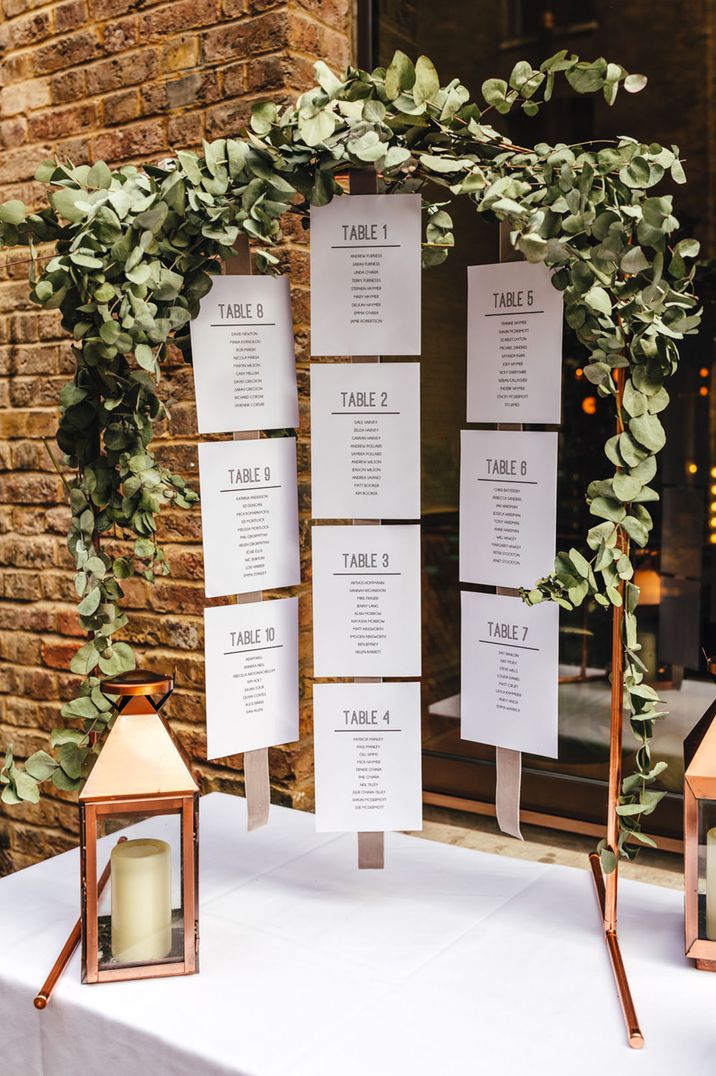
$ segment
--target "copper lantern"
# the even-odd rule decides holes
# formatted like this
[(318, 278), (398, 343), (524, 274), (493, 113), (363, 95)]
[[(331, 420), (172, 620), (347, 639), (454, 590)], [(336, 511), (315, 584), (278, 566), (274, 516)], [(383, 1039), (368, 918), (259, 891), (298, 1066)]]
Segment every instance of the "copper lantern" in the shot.
[(684, 822), (685, 928), (686, 954), (696, 961), (696, 967), (703, 970), (716, 971), (716, 703), (714, 703), (685, 741)]
[(160, 711), (173, 689), (172, 677), (136, 671), (103, 681), (102, 692), (118, 698), (118, 715), (80, 796), (82, 931), (82, 980), (89, 983), (188, 974), (198, 971), (198, 787)]

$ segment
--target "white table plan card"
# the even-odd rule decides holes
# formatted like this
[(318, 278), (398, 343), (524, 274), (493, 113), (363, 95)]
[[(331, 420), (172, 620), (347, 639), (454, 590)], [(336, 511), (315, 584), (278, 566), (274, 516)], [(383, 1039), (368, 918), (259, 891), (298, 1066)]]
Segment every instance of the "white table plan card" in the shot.
[(499, 431), (470, 431), (461, 431), (459, 555), (460, 581), (465, 582), (515, 588), (522, 586), (531, 587), (537, 579), (548, 574), (553, 569), (556, 537), (557, 434), (549, 432)]
[(421, 732), (420, 683), (379, 683), (375, 684), (314, 684), (314, 742), (317, 832), (372, 832), (403, 829), (416, 830), (422, 827)]
[(198, 448), (201, 492), (202, 533), (204, 553), (205, 593), (209, 597), (237, 594), (294, 585), (300, 582), (296, 456), (296, 441), (293, 436), (262, 439), (200, 444)]
[(419, 355), (421, 350), (421, 200), (418, 194), (370, 195), (337, 196), (326, 206), (311, 208), (310, 254), (311, 276), (311, 355), (318, 356)]
[(311, 368), (311, 443), (312, 517), (318, 519), (418, 519), (420, 514), (420, 367), (418, 363), (395, 363), (312, 363)]
[(262, 429), (297, 428), (299, 421), (289, 277), (225, 275), (215, 277), (212, 289), (202, 300), (199, 315), (190, 324), (198, 426), (199, 433), (248, 431)]
[(313, 559), (313, 627), (314, 673), (316, 677), (351, 676), (360, 677), (419, 676), (421, 671), (420, 554), (420, 525), (392, 525), (387, 527), (365, 526), (313, 526), (312, 531)]
[(469, 592), (462, 592), (461, 672), (461, 737), (466, 740), (556, 758), (558, 753), (558, 651), (559, 609), (555, 603), (549, 602), (529, 607), (519, 597)]
[(266, 601), (206, 608), (204, 612), (205, 626), (205, 648), (207, 759), (213, 759), (296, 741), (299, 735), (298, 689), (298, 598), (290, 597)]
[(479, 423), (528, 423), (559, 424), (561, 420), (561, 387), (563, 300), (562, 293), (553, 287), (549, 270), (544, 265), (514, 262), (468, 267), (468, 328), (467, 421)]

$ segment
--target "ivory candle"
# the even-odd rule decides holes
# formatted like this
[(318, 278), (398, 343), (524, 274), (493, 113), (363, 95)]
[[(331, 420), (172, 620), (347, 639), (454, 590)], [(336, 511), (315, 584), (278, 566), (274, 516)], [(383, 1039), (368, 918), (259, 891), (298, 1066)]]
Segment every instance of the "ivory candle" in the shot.
[(171, 929), (172, 906), (171, 897), (171, 850), (169, 844), (161, 840), (147, 838), (126, 841), (116, 845), (111, 854), (111, 944), (113, 957), (124, 963), (140, 963), (163, 959), (171, 952)]

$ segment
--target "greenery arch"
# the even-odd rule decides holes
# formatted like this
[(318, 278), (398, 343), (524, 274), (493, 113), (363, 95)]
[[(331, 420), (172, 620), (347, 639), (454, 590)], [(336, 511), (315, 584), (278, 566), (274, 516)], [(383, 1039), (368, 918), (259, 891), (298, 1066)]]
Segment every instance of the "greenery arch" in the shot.
[[(427, 219), (423, 264), (433, 267), (446, 258), (454, 240), (447, 203), (466, 194), (480, 213), (510, 224), (512, 241), (529, 261), (541, 261), (554, 270), (553, 283), (564, 292), (566, 320), (592, 357), (584, 373), (615, 406), (619, 432), (604, 445), (614, 473), (590, 483), (586, 498), (597, 521), (586, 537), (589, 557), (574, 548), (557, 556), (553, 573), (522, 594), (529, 604), (551, 599), (570, 610), (589, 598), (606, 607), (624, 602), (624, 698), (639, 745), (636, 772), (623, 780), (619, 850), (601, 847), (605, 870), (615, 866), (615, 853), (635, 855), (630, 835), (651, 844), (639, 825), (663, 795), (651, 786), (666, 763), (651, 764), (650, 739), (660, 700), (644, 681), (634, 618), (639, 590), (632, 582), (631, 544), (645, 546), (653, 523), (646, 505), (659, 497), (650, 484), (666, 437), (658, 415), (670, 400), (664, 385), (679, 363), (678, 340), (698, 328), (700, 313), (692, 290), (697, 241), (672, 238), (678, 227), (670, 196), (650, 193), (668, 172), (675, 183), (686, 182), (678, 150), (623, 137), (613, 143), (519, 147), (488, 124), (486, 116), (519, 107), (531, 117), (550, 99), (556, 77), (564, 77), (576, 93), (600, 93), (612, 105), (620, 87), (637, 93), (647, 80), (601, 58), (589, 63), (561, 51), (537, 68), (518, 61), (508, 81), (489, 79), (481, 86), (485, 106), (477, 106), (457, 78), (442, 87), (432, 61), (397, 52), (388, 68), (369, 72), (350, 68), (339, 79), (322, 61), (315, 65), (317, 84), (286, 109), (259, 103), (241, 136), (204, 143), (203, 157), (186, 151), (156, 166), (111, 168), (45, 161), (35, 175), (48, 189), (48, 205), (33, 213), (17, 200), (0, 205), (0, 246), (29, 246), (31, 299), (46, 309), (57, 309), (74, 341), (75, 375), (62, 389), (58, 444), (73, 477), (64, 479), (73, 513), (67, 544), (75, 562), (78, 615), (88, 636), (70, 665), (84, 679), (78, 695), (61, 709), (69, 724), (52, 732), (53, 755), (40, 750), (19, 767), (8, 750), (0, 776), (3, 802), (38, 801), (40, 783), (50, 779), (58, 789), (76, 789), (89, 771), (114, 714), (112, 703), (100, 690), (100, 677), (134, 667), (132, 648), (116, 638), (128, 620), (121, 610), (122, 580), (136, 574), (149, 581), (169, 570), (155, 537), (157, 515), (166, 504), (189, 509), (198, 496), (156, 460), (151, 450), (152, 425), (166, 413), (156, 393), (162, 360), (171, 342), (188, 352), (188, 324), (240, 233), (255, 241), (257, 269), (270, 272), (284, 214), (298, 215), (307, 227), (310, 205), (323, 205), (342, 192), (335, 176), (354, 168), (375, 167), (385, 191), (422, 191)], [(52, 257), (40, 271), (38, 244), (52, 243)], [(444, 189), (444, 200), (429, 197), (427, 183)]]

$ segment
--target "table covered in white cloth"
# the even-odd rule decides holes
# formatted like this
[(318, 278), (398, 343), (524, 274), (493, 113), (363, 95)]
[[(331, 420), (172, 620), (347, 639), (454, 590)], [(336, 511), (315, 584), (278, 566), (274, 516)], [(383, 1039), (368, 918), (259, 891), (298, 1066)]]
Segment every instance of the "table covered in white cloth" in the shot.
[(247, 834), (244, 800), (213, 793), (201, 802), (201, 973), (191, 977), (82, 986), (76, 953), (44, 1013), (31, 1005), (78, 912), (78, 854), (70, 852), (0, 880), (0, 1032), (3, 1072), (27, 1076), (290, 1076), (453, 1076), (459, 1074), (619, 1074), (711, 1076), (716, 1070), (716, 975), (694, 970), (683, 957), (681, 893), (625, 880), (620, 885), (620, 939), (647, 1046), (641, 1054), (628, 1050), (588, 871), (497, 856), (399, 834), (387, 834), (385, 871), (357, 871), (355, 835), (315, 834), (313, 816), (273, 806), (268, 827)]

